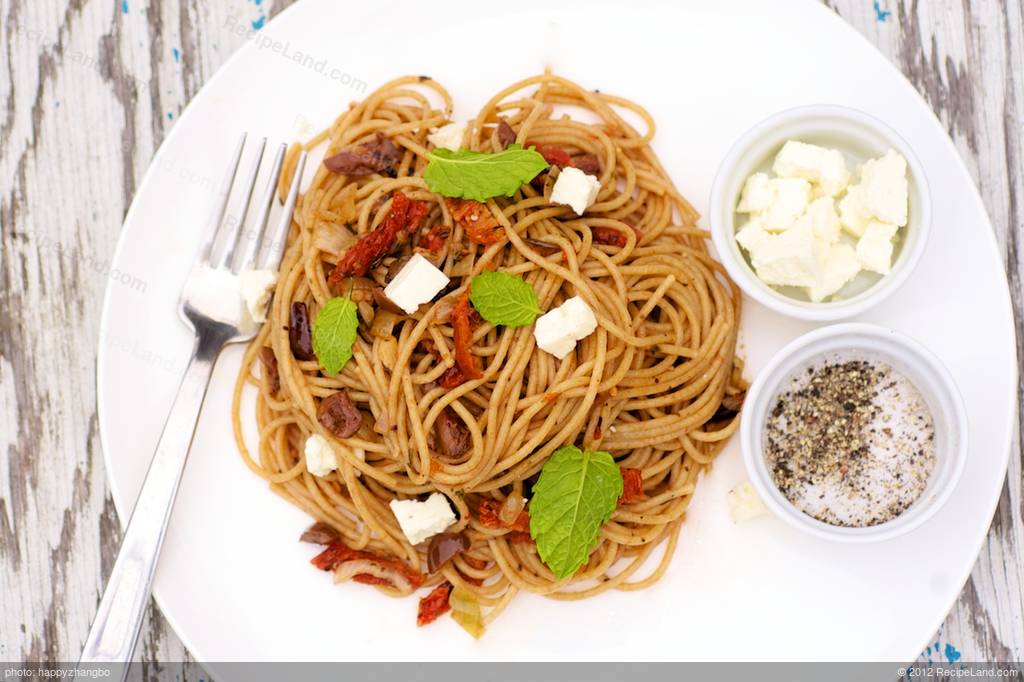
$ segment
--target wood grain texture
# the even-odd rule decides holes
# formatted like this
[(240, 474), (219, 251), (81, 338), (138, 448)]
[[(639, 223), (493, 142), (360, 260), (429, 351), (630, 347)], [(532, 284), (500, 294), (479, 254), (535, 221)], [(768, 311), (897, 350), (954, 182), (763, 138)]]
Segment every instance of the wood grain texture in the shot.
[[(151, 157), (182, 108), (245, 38), (224, 28), (233, 21), (257, 26), (290, 4), (291, 0), (0, 0), (0, 264), (0, 538), (0, 660), (76, 660), (118, 545), (119, 528), (103, 470), (95, 405), (95, 352), (103, 291), (113, 277), (110, 260), (124, 214)], [(1022, 152), (1024, 92), (1024, 15), (1020, 0), (826, 0), (829, 5), (893, 61), (921, 93), (949, 131), (980, 188), (1002, 246), (1020, 326), (1024, 179)], [(999, 507), (972, 575), (924, 659), (976, 661), (1024, 660), (1024, 503), (1019, 437)], [(150, 679), (166, 661), (192, 661), (155, 606), (151, 607), (137, 653)], [(202, 669), (193, 663), (185, 668), (184, 680), (200, 679)]]

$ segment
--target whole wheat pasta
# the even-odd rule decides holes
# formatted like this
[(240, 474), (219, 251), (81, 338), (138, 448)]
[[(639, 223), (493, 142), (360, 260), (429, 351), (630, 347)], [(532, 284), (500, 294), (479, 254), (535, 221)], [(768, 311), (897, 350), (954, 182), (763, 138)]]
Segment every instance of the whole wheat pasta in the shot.
[[(665, 573), (699, 477), (736, 429), (745, 386), (736, 352), (741, 295), (709, 253), (694, 210), (673, 184), (650, 146), (656, 128), (650, 115), (638, 105), (546, 73), (512, 84), (486, 103), (469, 125), (463, 147), (490, 153), (504, 148), (496, 125), (504, 120), (523, 146), (555, 147), (574, 158), (593, 154), (599, 162), (600, 194), (583, 216), (549, 201), (555, 168), (510, 196), (487, 200), (486, 207), (504, 230), (499, 242), (475, 244), (422, 177), (429, 159), (428, 132), (450, 120), (453, 100), (439, 83), (423, 77), (398, 78), (351, 106), (326, 130), (289, 150), (280, 187), (287, 188), (299, 151), (326, 144), (328, 154), (384, 136), (402, 152), (394, 173), (347, 177), (320, 166), (299, 200), (268, 319), (246, 352), (234, 395), (234, 430), (245, 463), (280, 495), (332, 529), (347, 546), (404, 562), (412, 571), (423, 572), (425, 547), (410, 546), (387, 503), (439, 491), (447, 496), (459, 520), (447, 531), (464, 534), (470, 546), (425, 580), (427, 587), (447, 581), (476, 597), (490, 622), (521, 589), (560, 599), (582, 599), (609, 589), (635, 590), (650, 585)], [(603, 529), (587, 564), (568, 580), (558, 581), (540, 558), (528, 533), (480, 521), (481, 501), (516, 509), (530, 498), (532, 484), (554, 449), (571, 444), (610, 452), (621, 467), (640, 471), (643, 493), (619, 505)], [(474, 276), (489, 268), (520, 275), (537, 293), (542, 311), (578, 295), (594, 310), (599, 327), (562, 360), (537, 348), (532, 326), (511, 329), (480, 322), (472, 332), (472, 350), (483, 376), (446, 389), (441, 379), (455, 364), (451, 310)], [(331, 296), (347, 295), (358, 303), (360, 328), (352, 359), (336, 377), (324, 374), (316, 360), (296, 361), (290, 346), (288, 328), (292, 303), (305, 302), (312, 318)], [(395, 190), (430, 207), (416, 234), (362, 276), (331, 283), (327, 275), (352, 244), (383, 221)], [(403, 256), (421, 251), (451, 279), (450, 286), (412, 315), (398, 315), (376, 306), (370, 290), (386, 283)], [(364, 415), (353, 436), (339, 439), (317, 420), (319, 402), (343, 389)], [(307, 472), (302, 446), (313, 433), (329, 440), (339, 469), (321, 478)], [(443, 457), (435, 434), (441, 415), (456, 419), (471, 442), (460, 458)], [(259, 444), (251, 451), (242, 438), (241, 395), (255, 386)], [(277, 389), (257, 359), (265, 347), (272, 350), (280, 380)], [(447, 235), (441, 248), (425, 250), (423, 237), (439, 224)], [(380, 580), (384, 592), (407, 594), (410, 589)]]

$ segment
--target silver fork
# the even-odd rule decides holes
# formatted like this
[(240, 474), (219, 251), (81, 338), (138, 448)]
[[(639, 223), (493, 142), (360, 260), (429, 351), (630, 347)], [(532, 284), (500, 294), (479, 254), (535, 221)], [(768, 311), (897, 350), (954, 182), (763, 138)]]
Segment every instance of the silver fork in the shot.
[(277, 151), (264, 194), (258, 202), (259, 213), (254, 228), (241, 239), (267, 140), (261, 139), (244, 187), (239, 217), (224, 220), (246, 140), (243, 134), (222, 185), (206, 235), (179, 300), (179, 314), (196, 335), (192, 355), (167, 418), (81, 656), (80, 664), (122, 663), (122, 680), (127, 674), (148, 600), (161, 546), (215, 361), (225, 344), (250, 341), (255, 334), (254, 325), (248, 324), (241, 300), (239, 274), (252, 267), (278, 269), (306, 158), (305, 151), (299, 158), (279, 223), (270, 235), (265, 234), (286, 148), (283, 144)]

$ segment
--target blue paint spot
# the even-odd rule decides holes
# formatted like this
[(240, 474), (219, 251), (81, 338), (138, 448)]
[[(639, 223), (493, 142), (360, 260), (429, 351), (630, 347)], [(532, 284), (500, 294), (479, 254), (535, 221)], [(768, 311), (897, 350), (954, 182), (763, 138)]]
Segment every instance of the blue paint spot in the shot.
[(266, 17), (261, 15), (258, 19), (252, 21), (251, 23), (254, 30), (258, 30), (262, 28), (265, 22)]
[(954, 663), (960, 659), (962, 655), (951, 643), (947, 643), (944, 650), (944, 654), (946, 658), (948, 663)]
[(167, 112), (167, 116), (168, 120), (173, 120), (173, 113), (171, 112)]
[(880, 4), (879, 0), (874, 0), (873, 5), (874, 10), (876, 15), (876, 20), (880, 22), (885, 22), (891, 15), (891, 10), (883, 10)]
[(262, 4), (262, 0), (253, 0), (253, 1), (256, 6), (260, 6)]
[(177, 47), (173, 48), (172, 49), (172, 55), (176, 63), (180, 62), (180, 52)]
[(121, 5), (121, 9), (122, 13), (127, 14), (129, 10), (129, 7), (128, 0), (122, 0)]

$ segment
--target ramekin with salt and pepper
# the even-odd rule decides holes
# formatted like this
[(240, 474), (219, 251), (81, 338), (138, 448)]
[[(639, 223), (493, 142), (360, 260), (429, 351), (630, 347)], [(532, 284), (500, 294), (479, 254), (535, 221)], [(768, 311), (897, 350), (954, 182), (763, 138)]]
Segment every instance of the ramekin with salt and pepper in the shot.
[(950, 497), (963, 471), (967, 454), (967, 420), (964, 404), (951, 375), (936, 357), (914, 340), (892, 330), (868, 324), (851, 323), (828, 326), (800, 336), (777, 353), (752, 384), (745, 401), (740, 434), (742, 453), (752, 485), (769, 510), (793, 527), (822, 538), (845, 542), (872, 542), (890, 539), (911, 531), (933, 516)]

